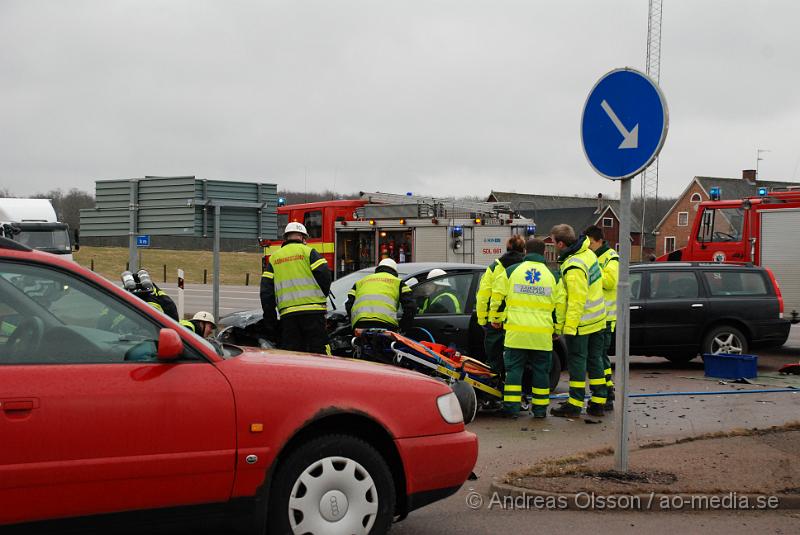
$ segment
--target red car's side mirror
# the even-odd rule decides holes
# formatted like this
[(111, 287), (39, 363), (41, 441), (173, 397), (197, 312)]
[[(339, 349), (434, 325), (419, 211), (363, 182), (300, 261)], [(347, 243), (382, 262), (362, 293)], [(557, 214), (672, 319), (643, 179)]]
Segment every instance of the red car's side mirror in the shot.
[(159, 333), (158, 344), (157, 359), (164, 361), (169, 361), (178, 359), (182, 354), (184, 349), (182, 340), (178, 333), (175, 330), (167, 328), (162, 328)]

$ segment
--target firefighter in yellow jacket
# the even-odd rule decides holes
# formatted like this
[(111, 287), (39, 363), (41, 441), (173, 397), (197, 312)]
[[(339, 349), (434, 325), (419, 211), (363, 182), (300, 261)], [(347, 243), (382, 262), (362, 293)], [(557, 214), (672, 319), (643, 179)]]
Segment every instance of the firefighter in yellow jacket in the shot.
[(551, 415), (563, 417), (576, 417), (581, 414), (584, 404), (587, 368), (592, 395), (586, 413), (596, 416), (603, 416), (606, 399), (606, 382), (602, 356), (605, 345), (606, 311), (602, 283), (602, 272), (595, 255), (589, 248), (589, 239), (582, 236), (577, 238), (574, 229), (567, 224), (553, 226), (551, 238), (559, 253), (561, 278), (559, 282), (564, 288), (566, 300), (556, 307), (556, 333), (564, 336), (568, 350), (567, 364), (570, 376), (569, 387), (569, 399), (551, 411)]
[(554, 330), (553, 313), (558, 302), (563, 300), (562, 291), (555, 278), (545, 264), (545, 244), (542, 240), (531, 238), (526, 243), (526, 255), (521, 262), (500, 270), (495, 276), (490, 304), (489, 319), (496, 330), (501, 328), (505, 331), (504, 346), (504, 361), (506, 373), (503, 396), (504, 415), (513, 418), (518, 418), (522, 397), (522, 375), (527, 364), (532, 368), (532, 411), (535, 418), (546, 418), (550, 391), (550, 375)]
[(488, 321), (488, 317), (494, 282), (499, 274), (512, 265), (522, 262), (526, 249), (525, 239), (519, 235), (513, 235), (508, 240), (506, 246), (507, 252), (488, 266), (481, 279), (476, 296), (476, 311), (478, 324), (484, 328), (484, 346), (486, 357), (486, 361), (496, 373), (503, 373), (504, 332), (502, 328), (496, 329)]
[[(325, 259), (314, 249), (306, 244), (308, 233), (304, 225), (292, 221), (285, 227), (284, 242), (279, 250), (272, 254), (262, 275), (260, 291), (264, 322), (268, 335), (273, 337), (280, 328), (280, 349), (326, 354), (331, 353), (326, 327), (327, 297), (330, 291), (331, 275)], [(280, 313), (280, 323), (277, 317), (276, 310)]]
[(590, 241), (589, 247), (596, 254), (603, 276), (603, 290), (606, 308), (606, 327), (604, 333), (604, 349), (603, 353), (604, 369), (607, 391), (607, 399), (604, 410), (613, 410), (614, 392), (613, 377), (609, 355), (610, 346), (615, 332), (617, 312), (617, 290), (619, 270), (619, 255), (604, 239), (602, 228), (595, 226), (590, 226), (583, 232)]
[[(412, 296), (411, 289), (398, 277), (397, 264), (393, 259), (384, 259), (377, 266), (374, 273), (363, 278), (356, 282), (348, 293), (346, 308), (353, 329), (364, 328), (380, 328), (395, 331), (399, 328), (407, 332), (413, 325), (413, 321), (416, 310), (416, 302)], [(399, 307), (402, 306), (403, 314), (399, 323), (397, 316)]]

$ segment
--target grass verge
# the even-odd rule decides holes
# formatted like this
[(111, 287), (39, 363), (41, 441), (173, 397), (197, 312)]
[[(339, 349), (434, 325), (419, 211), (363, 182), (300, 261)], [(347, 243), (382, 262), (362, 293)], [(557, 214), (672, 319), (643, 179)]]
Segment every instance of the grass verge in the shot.
[[(164, 266), (166, 266), (167, 282), (177, 282), (177, 269), (184, 269), (186, 283), (204, 283), (204, 270), (207, 270), (207, 283), (212, 284), (213, 266), (213, 255), (211, 251), (199, 251), (148, 249), (139, 249), (140, 264), (151, 273), (151, 276), (156, 283), (164, 283)], [(261, 270), (261, 255), (257, 253), (229, 252), (221, 252), (220, 257), (220, 283), (224, 285), (245, 285), (249, 275), (249, 285), (259, 285)], [(75, 260), (82, 266), (89, 268), (94, 267), (94, 271), (111, 280), (118, 280), (121, 273), (125, 270), (128, 259), (128, 249), (116, 247), (84, 247), (74, 254)]]

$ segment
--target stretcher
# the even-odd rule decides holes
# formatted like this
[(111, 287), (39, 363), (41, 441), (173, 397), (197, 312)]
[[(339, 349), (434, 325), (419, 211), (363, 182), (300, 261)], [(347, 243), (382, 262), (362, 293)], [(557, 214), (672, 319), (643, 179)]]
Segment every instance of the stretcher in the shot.
[(453, 349), (437, 343), (425, 341), (417, 341), (392, 331), (380, 329), (355, 329), (352, 342), (355, 358), (385, 363), (417, 371), (430, 376), (444, 380), (451, 386), (459, 399), (467, 424), (473, 419), (479, 405), (485, 406), (502, 401), (502, 378), (483, 362), (461, 354)]

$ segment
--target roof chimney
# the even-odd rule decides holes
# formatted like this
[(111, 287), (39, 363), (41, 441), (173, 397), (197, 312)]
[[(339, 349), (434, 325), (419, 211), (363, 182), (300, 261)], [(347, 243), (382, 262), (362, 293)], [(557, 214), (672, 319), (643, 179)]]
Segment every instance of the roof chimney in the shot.
[(603, 197), (602, 193), (598, 193), (597, 198), (597, 208), (595, 213), (598, 214), (602, 212), (603, 208)]
[(756, 170), (751, 169), (747, 169), (742, 171), (742, 179), (748, 182), (749, 183), (754, 184), (756, 180)]

